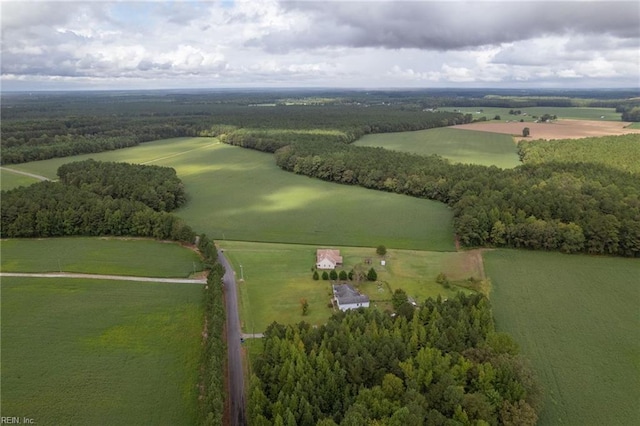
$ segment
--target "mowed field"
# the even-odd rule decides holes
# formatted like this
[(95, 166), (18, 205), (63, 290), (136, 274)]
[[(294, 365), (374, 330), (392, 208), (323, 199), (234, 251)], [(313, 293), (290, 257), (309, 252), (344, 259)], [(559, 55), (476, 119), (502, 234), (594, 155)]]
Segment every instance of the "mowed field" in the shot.
[(34, 273), (63, 272), (135, 276), (152, 277), (174, 277), (185, 278), (202, 270), (201, 259), (197, 253), (172, 242), (161, 242), (143, 239), (74, 237), (74, 238), (26, 239), (9, 239), (1, 241), (0, 271), (5, 272), (30, 272)]
[[(261, 333), (274, 321), (281, 323), (296, 323), (303, 320), (311, 324), (323, 324), (334, 312), (328, 305), (332, 296), (330, 281), (311, 279), (317, 246), (307, 245), (240, 242), (234, 241), (218, 241), (233, 266), (238, 280), (241, 308), (242, 328), (245, 333)], [(478, 251), (460, 252), (434, 252), (407, 250), (389, 250), (385, 257), (386, 265), (382, 266), (374, 248), (348, 247), (333, 247), (341, 250), (344, 263), (343, 270), (348, 272), (353, 268), (358, 268), (366, 273), (373, 266), (378, 274), (378, 282), (362, 282), (356, 285), (360, 291), (370, 297), (372, 304), (381, 309), (388, 308), (393, 290), (402, 288), (419, 302), (429, 297), (450, 297), (458, 291), (468, 291), (463, 287), (456, 286), (456, 281), (462, 282), (470, 277), (483, 278), (482, 263)], [(439, 272), (445, 272), (454, 285), (448, 289), (435, 282)], [(309, 315), (302, 316), (300, 301), (304, 297), (309, 304)], [(368, 258), (371, 264), (365, 263)]]
[(544, 387), (545, 405), (539, 425), (639, 425), (638, 397), (640, 393), (640, 286), (640, 261), (632, 259), (582, 256), (553, 253), (508, 250), (496, 250), (484, 253), (486, 273), (492, 280), (492, 304), (498, 330), (510, 333), (520, 345), (523, 353), (530, 359)]
[(454, 251), (451, 209), (442, 203), (405, 196), (326, 182), (283, 171), (276, 166), (272, 155), (222, 144), (211, 138), (182, 138), (146, 143), (138, 147), (102, 153), (16, 165), (14, 168), (54, 178), (57, 168), (64, 163), (90, 158), (98, 160), (151, 164), (174, 167), (185, 185), (189, 200), (188, 204), (176, 213), (198, 232), (203, 232), (216, 240), (235, 240), (375, 247), (381, 243), (391, 248)]
[(2, 416), (29, 417), (38, 425), (90, 425), (109, 424), (118, 425), (151, 424), (163, 425), (192, 424), (197, 423), (197, 372), (201, 353), (202, 307), (202, 286), (190, 285), (73, 279), (2, 277), (2, 314), (2, 379), (1, 383)]
[(456, 163), (466, 163), (511, 168), (520, 164), (515, 143), (510, 135), (499, 133), (490, 133), (479, 131), (472, 131), (455, 128), (436, 128), (422, 131), (391, 133), (367, 135), (355, 142), (355, 145), (381, 147), (392, 150), (427, 155), (437, 154)]

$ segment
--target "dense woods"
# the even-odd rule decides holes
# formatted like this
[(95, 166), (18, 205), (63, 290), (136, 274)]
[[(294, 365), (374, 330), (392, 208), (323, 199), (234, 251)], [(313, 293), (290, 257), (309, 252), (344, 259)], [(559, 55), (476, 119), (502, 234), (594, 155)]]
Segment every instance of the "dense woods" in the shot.
[(548, 163), (522, 166), (507, 170), (475, 165), (451, 164), (438, 156), (424, 156), (388, 151), (380, 148), (360, 147), (343, 144), (292, 144), (276, 152), (276, 163), (285, 170), (326, 180), (437, 200), (449, 204), (454, 212), (454, 227), (460, 241), (464, 246), (489, 246), (557, 250), (569, 253), (613, 254), (640, 258), (640, 179), (638, 174), (621, 171), (601, 165), (586, 163)]
[[(169, 239), (192, 243), (196, 235), (191, 228), (177, 217), (167, 212), (184, 201), (184, 193), (181, 182), (177, 178), (173, 169), (166, 170), (155, 166), (137, 166), (89, 161), (77, 164), (72, 163), (61, 167), (61, 182), (42, 182), (2, 192), (0, 235), (4, 238), (21, 237), (51, 237), (80, 235), (95, 236), (102, 235), (151, 237), (158, 239)], [(129, 178), (146, 176), (149, 180), (137, 180), (132, 187)], [(167, 185), (156, 186), (165, 176), (169, 177)], [(100, 180), (100, 176), (106, 177), (104, 182)], [(64, 182), (69, 179), (70, 185)]]
[(520, 141), (518, 145), (518, 151), (521, 161), (526, 164), (538, 164), (552, 162), (575, 163), (597, 163), (609, 166), (615, 169), (635, 173), (640, 173), (640, 134), (629, 134), (625, 135), (571, 139)]
[(186, 195), (183, 186), (174, 169), (166, 167), (152, 166), (142, 166), (125, 163), (109, 162), (102, 162), (91, 160), (69, 163), (60, 166), (57, 172), (60, 182), (81, 189), (88, 190), (102, 196), (107, 196), (141, 202), (157, 211), (172, 211), (186, 203)]
[(304, 323), (286, 326), (273, 323), (265, 333), (264, 350), (254, 361), (248, 410), (254, 425), (359, 425), (375, 424), (398, 425), (498, 424), (523, 426), (535, 424), (541, 401), (540, 390), (528, 366), (518, 355), (517, 345), (506, 335), (495, 332), (488, 300), (482, 295), (465, 296), (461, 293), (451, 300), (428, 299), (415, 311), (393, 317), (378, 310), (363, 310), (343, 312), (334, 315), (326, 324), (316, 328)]

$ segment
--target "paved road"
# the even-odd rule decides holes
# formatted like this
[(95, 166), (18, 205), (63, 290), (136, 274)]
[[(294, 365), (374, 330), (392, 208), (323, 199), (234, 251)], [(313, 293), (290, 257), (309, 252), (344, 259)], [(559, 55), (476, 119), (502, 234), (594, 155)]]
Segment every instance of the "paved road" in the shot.
[(146, 282), (167, 283), (200, 284), (206, 284), (206, 278), (198, 279), (163, 278), (131, 276), (109, 275), (92, 274), (70, 273), (60, 272), (62, 273), (14, 273), (0, 272), (0, 277), (4, 276), (9, 277), (23, 277), (46, 278), (75, 278), (111, 280), (134, 281)]
[(227, 336), (228, 358), (228, 370), (230, 401), (230, 426), (243, 426), (247, 424), (245, 408), (244, 378), (241, 351), (241, 334), (238, 310), (237, 291), (234, 271), (221, 250), (218, 250), (218, 260), (225, 269), (225, 274), (223, 278), (224, 287), (225, 291)]

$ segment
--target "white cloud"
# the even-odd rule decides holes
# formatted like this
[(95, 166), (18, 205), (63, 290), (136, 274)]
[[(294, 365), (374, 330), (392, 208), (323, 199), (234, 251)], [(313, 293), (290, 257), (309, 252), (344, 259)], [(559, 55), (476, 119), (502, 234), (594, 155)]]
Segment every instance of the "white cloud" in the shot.
[(462, 85), (514, 86), (519, 85), (637, 86), (640, 63), (640, 4), (633, 2), (555, 2), (510, 1), (506, 2), (415, 1), (395, 2), (288, 2), (247, 0), (231, 2), (212, 1), (90, 2), (2, 2), (2, 89), (49, 87), (135, 86), (140, 88), (233, 86), (296, 85), (379, 87), (423, 87)]

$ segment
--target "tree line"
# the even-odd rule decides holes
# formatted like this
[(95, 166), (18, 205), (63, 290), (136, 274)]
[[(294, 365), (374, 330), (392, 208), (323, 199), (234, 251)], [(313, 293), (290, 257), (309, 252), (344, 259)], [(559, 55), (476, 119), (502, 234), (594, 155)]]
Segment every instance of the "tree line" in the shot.
[(482, 294), (467, 296), (460, 293), (450, 300), (428, 299), (419, 308), (394, 317), (375, 309), (341, 312), (333, 316), (325, 325), (313, 327), (303, 322), (296, 325), (272, 324), (265, 332), (263, 352), (254, 360), (247, 408), (253, 425), (362, 425), (371, 424), (404, 425), (414, 424), (445, 425), (449, 424), (534, 425), (542, 402), (540, 389), (528, 365), (518, 354), (518, 347), (506, 334), (496, 333), (488, 300)]
[[(35, 237), (39, 238), (80, 235), (93, 236), (105, 235), (149, 237), (159, 239), (167, 239), (193, 243), (195, 232), (179, 218), (167, 212), (184, 202), (184, 191), (172, 168), (168, 172), (158, 166), (124, 165), (116, 163), (103, 163), (90, 161), (62, 166), (58, 171), (62, 181), (56, 182), (46, 181), (2, 192), (0, 236), (4, 238)], [(158, 192), (158, 179), (162, 180), (164, 176), (169, 176), (171, 183)], [(137, 180), (132, 187), (128, 178), (147, 176), (149, 180)], [(106, 180), (102, 182), (99, 176), (104, 176)]]
[(439, 156), (423, 156), (374, 148), (335, 143), (315, 144), (296, 143), (279, 149), (276, 153), (276, 163), (284, 170), (325, 180), (441, 201), (451, 206), (454, 214), (454, 229), (461, 243), (466, 246), (489, 246), (557, 250), (569, 253), (610, 254), (640, 258), (640, 179), (637, 173), (630, 173), (602, 165), (587, 163), (564, 163), (554, 162), (522, 166), (505, 170), (477, 165), (453, 164)]
[(83, 161), (68, 163), (59, 167), (57, 172), (60, 182), (81, 189), (85, 189), (104, 197), (120, 198), (141, 202), (157, 211), (173, 211), (186, 203), (186, 195), (184, 187), (175, 170), (171, 168), (152, 165), (140, 166), (127, 163), (113, 162), (103, 162), (90, 159)]

